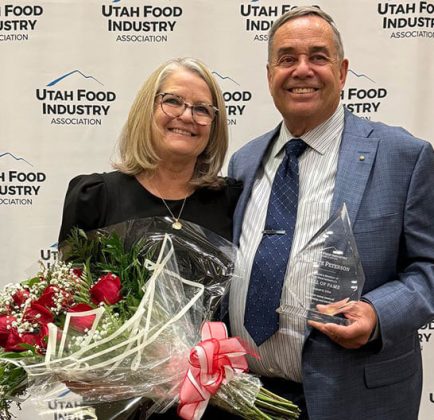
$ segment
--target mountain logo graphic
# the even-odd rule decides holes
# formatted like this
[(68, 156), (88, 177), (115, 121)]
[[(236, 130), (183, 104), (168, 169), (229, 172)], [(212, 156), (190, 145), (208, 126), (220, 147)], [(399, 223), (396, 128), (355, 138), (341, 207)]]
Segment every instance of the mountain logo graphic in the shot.
[(375, 81), (366, 75), (364, 74), (359, 74), (354, 71), (355, 70), (349, 69), (348, 71), (352, 74), (356, 76), (358, 78), (363, 78), (367, 79), (372, 82), (375, 83), (376, 83)]
[(86, 75), (79, 70), (74, 70), (61, 76), (52, 81), (47, 84), (48, 87), (51, 87), (57, 84), (63, 80), (75, 74), (79, 74), (80, 75), (84, 78), (87, 79), (91, 79), (95, 81), (99, 84), (103, 86), (104, 86), (103, 83), (102, 83), (94, 77), (89, 75)]
[(213, 71), (212, 74), (213, 74), (222, 80), (229, 80), (238, 86), (240, 86), (240, 84), (235, 81), (235, 80), (228, 76), (224, 76), (215, 71)]
[(25, 159), (21, 157), (18, 157), (9, 152), (3, 152), (5, 153), (0, 153), (0, 159), (5, 157), (8, 156), (12, 157), (14, 160), (18, 161), (22, 161), (33, 167), (33, 165)]

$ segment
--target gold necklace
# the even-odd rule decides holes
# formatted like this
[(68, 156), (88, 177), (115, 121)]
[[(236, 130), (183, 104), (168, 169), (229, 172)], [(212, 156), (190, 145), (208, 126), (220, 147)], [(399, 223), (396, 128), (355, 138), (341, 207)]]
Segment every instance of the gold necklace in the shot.
[(163, 203), (169, 212), (174, 221), (171, 226), (173, 227), (171, 228), (178, 230), (182, 229), (183, 225), (180, 221), (181, 216), (188, 196), (185, 196), (180, 210), (178, 214), (178, 217), (175, 217), (175, 216), (170, 208), (166, 202), (162, 197), (162, 195), (156, 186), (154, 185), (155, 190), (157, 191)]
[(171, 226), (175, 229), (178, 230), (182, 229), (183, 226), (181, 222), (179, 221), (184, 208), (186, 202), (187, 196), (186, 196), (183, 201), (181, 208), (179, 212), (178, 217), (175, 217), (169, 206), (167, 204), (165, 200), (161, 197), (160, 197), (164, 204), (167, 209), (174, 220), (174, 221)]

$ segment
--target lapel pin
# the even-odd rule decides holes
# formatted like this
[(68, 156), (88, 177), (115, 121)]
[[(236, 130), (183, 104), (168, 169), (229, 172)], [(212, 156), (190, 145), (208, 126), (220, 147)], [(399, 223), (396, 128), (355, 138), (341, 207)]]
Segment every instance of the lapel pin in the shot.
[(365, 156), (364, 155), (360, 155), (359, 157), (359, 161), (364, 161), (365, 160)]

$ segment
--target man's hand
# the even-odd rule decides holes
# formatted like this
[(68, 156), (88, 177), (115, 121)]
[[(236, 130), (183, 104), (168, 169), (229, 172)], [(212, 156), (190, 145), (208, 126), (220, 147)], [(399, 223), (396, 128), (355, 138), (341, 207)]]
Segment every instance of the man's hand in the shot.
[(375, 310), (369, 303), (361, 301), (351, 301), (341, 305), (332, 304), (330, 305), (318, 305), (317, 308), (319, 312), (330, 314), (331, 312), (334, 314), (342, 313), (345, 317), (351, 321), (350, 325), (344, 326), (331, 323), (322, 323), (314, 321), (308, 321), (309, 325), (317, 329), (329, 337), (333, 341), (347, 349), (357, 349), (366, 344), (377, 325), (377, 316)]

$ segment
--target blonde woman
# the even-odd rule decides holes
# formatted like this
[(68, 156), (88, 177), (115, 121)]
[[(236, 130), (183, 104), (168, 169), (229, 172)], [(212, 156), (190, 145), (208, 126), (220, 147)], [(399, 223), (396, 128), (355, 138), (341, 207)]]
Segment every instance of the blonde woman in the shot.
[[(198, 224), (228, 239), (232, 240), (232, 223), (233, 213), (241, 191), (241, 183), (219, 176), (228, 146), (228, 136), (224, 101), (220, 90), (211, 73), (204, 64), (194, 58), (182, 58), (168, 61), (153, 72), (138, 93), (121, 136), (119, 148), (120, 159), (113, 172), (78, 176), (71, 181), (66, 194), (59, 243), (66, 239), (72, 228), (76, 226), (87, 231), (132, 219), (156, 216), (170, 217), (174, 231), (181, 229), (185, 220)], [(147, 401), (136, 398), (126, 401), (97, 404), (95, 408), (99, 419), (137, 419), (145, 417)], [(207, 408), (206, 418), (236, 418), (211, 406)], [(154, 415), (159, 419), (177, 418), (176, 409), (172, 408), (166, 414)]]

